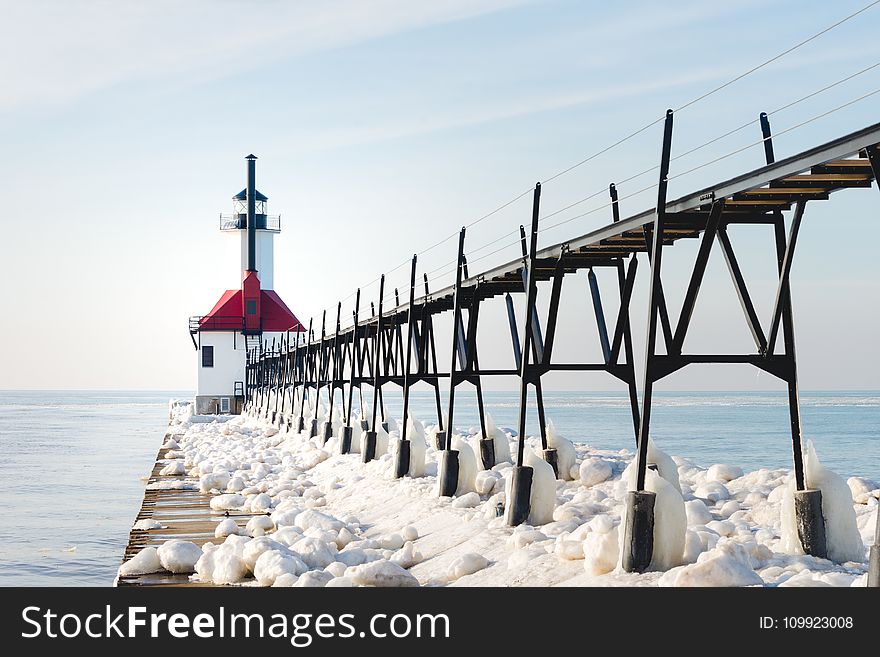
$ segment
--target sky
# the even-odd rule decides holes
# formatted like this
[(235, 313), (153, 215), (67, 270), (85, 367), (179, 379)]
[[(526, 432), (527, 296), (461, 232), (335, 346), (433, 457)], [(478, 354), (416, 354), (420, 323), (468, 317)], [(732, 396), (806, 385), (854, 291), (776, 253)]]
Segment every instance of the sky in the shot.
[[(867, 0), (834, 2), (768, 1), (608, 3), (577, 0), (332, 0), (321, 2), (258, 0), (0, 2), (0, 124), (4, 287), (9, 303), (0, 323), (0, 389), (194, 389), (197, 358), (187, 331), (187, 318), (206, 313), (223, 292), (239, 283), (238, 238), (219, 232), (218, 218), (245, 183), (245, 154), (258, 155), (257, 187), (269, 197), (270, 214), (282, 214), (283, 230), (276, 238), (275, 289), (304, 323), (345, 298), (347, 317), (355, 288), (363, 285), (365, 299), (377, 298), (376, 276), (388, 271), (388, 288), (408, 286), (408, 258), (445, 239), (418, 259), (435, 289), (449, 283), (457, 229), (662, 116), (764, 62), (865, 5)], [(880, 5), (676, 114), (673, 157), (744, 124), (746, 128), (672, 162), (670, 199), (764, 164), (757, 113), (771, 112), (777, 157), (784, 157), (879, 121), (880, 94), (846, 104), (880, 88), (880, 65), (788, 108), (794, 101), (880, 62)], [(801, 385), (805, 389), (880, 389), (878, 326), (880, 199), (875, 188), (847, 191), (808, 205), (793, 267), (793, 295)], [(658, 164), (662, 126), (658, 125), (543, 185), (542, 217)], [(715, 248), (685, 348), (692, 353), (753, 348), (720, 252)], [(531, 218), (528, 195), (468, 229), (466, 246), (472, 273), (517, 256), (509, 234)], [(599, 348), (584, 273), (565, 281), (556, 354), (565, 361), (598, 356)], [(757, 227), (730, 233), (765, 326), (772, 307), (775, 279), (771, 235)], [(744, 366), (691, 366), (661, 382), (667, 390), (779, 389), (772, 377)], [(542, 246), (584, 233), (611, 221), (603, 192), (542, 223)], [(483, 366), (511, 362), (503, 305), (489, 302), (481, 313), (480, 352)], [(673, 315), (677, 316), (696, 242), (670, 249), (662, 265)], [(619, 185), (623, 216), (652, 207), (656, 171)], [(605, 374), (551, 375), (548, 388), (622, 390), (620, 383)], [(632, 303), (638, 368), (644, 349), (647, 268), (643, 266)], [(616, 307), (614, 280), (600, 271), (608, 316)]]

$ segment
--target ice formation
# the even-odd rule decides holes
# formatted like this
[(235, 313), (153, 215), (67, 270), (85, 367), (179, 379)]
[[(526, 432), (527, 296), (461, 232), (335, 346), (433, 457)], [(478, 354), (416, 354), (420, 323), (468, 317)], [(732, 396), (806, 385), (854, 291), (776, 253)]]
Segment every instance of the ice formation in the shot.
[(477, 458), (473, 449), (464, 437), (457, 434), (452, 437), (452, 449), (458, 451), (458, 486), (455, 494), (461, 495), (470, 492), (474, 490), (476, 476), (478, 469)]
[[(828, 558), (836, 562), (861, 561), (865, 560), (865, 546), (860, 535), (853, 504), (852, 491), (843, 478), (820, 463), (812, 441), (808, 441), (804, 457), (805, 482), (808, 489), (819, 489), (822, 494), (822, 509), (825, 525)], [(793, 479), (784, 493), (782, 504), (782, 525), (783, 539), (787, 550), (795, 554), (804, 552), (797, 531), (793, 494), (796, 486)]]
[(568, 440), (559, 434), (555, 426), (552, 421), (548, 421), (546, 430), (547, 442), (549, 448), (553, 448), (557, 450), (557, 466), (559, 479), (568, 481), (572, 479), (572, 470), (576, 463), (576, 453), (574, 445)]
[(491, 415), (486, 412), (484, 420), (486, 427), (486, 437), (493, 439), (495, 458), (496, 463), (509, 462), (511, 461), (510, 443), (507, 435), (497, 427)]
[[(217, 537), (200, 548), (179, 540), (143, 550), (120, 567), (120, 575), (165, 571), (196, 572), (191, 577), (216, 584), (314, 587), (447, 585), (671, 585), (862, 586), (865, 580), (865, 544), (872, 542), (880, 492), (876, 483), (856, 476), (845, 483), (820, 467), (813, 451), (807, 449), (808, 481), (823, 490), (830, 548), (837, 559), (856, 557), (843, 565), (786, 552), (783, 505), (790, 498), (791, 472), (766, 469), (746, 473), (729, 464), (700, 467), (683, 457), (670, 458), (651, 445), (648, 459), (659, 467), (646, 473), (646, 488), (656, 493), (653, 568), (638, 576), (619, 569), (622, 519), (634, 471), (631, 453), (595, 449), (583, 444), (573, 444), (577, 461), (567, 469), (575, 481), (555, 480), (551, 467), (533, 450), (538, 441), (531, 437), (525, 463), (534, 469), (529, 523), (512, 529), (499, 514), (507, 506), (512, 469), (496, 445), (497, 465), (477, 473), (475, 450), (459, 437), (455, 443), (471, 486), (451, 500), (432, 496), (437, 474), (437, 456), (430, 428), (423, 457), (423, 476), (393, 478), (393, 461), (386, 454), (364, 465), (359, 458), (340, 454), (335, 438), (328, 443), (285, 428), (268, 427), (265, 420), (242, 415), (223, 423), (189, 423), (184, 407), (178, 407), (172, 420), (164, 466), (179, 460), (187, 474), (178, 480), (156, 482), (179, 488), (209, 487)], [(359, 447), (360, 420), (353, 420), (355, 448)], [(418, 423), (407, 430), (415, 448)], [(240, 526), (222, 513), (235, 510)], [(841, 554), (842, 545), (854, 554)]]
[(527, 521), (533, 525), (541, 525), (552, 521), (556, 492), (556, 478), (552, 466), (526, 446), (523, 464), (533, 469), (530, 499), (530, 513)]

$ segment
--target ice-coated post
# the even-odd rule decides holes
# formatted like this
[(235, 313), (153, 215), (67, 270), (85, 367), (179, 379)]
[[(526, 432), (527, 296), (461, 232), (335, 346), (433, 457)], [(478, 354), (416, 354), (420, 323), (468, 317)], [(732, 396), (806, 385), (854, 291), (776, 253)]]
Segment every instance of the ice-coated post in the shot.
[(630, 491), (627, 497), (627, 521), (623, 545), (624, 558), (622, 564), (627, 572), (642, 572), (650, 564), (653, 554), (654, 494), (645, 490), (653, 384), (655, 375), (654, 368), (658, 318), (662, 294), (661, 267), (662, 249), (673, 125), (673, 112), (670, 108), (666, 114), (661, 155), (657, 198), (650, 250), (651, 278), (649, 292), (648, 327), (646, 339), (641, 421), (639, 429), (636, 462), (637, 473), (635, 491)]
[(446, 431), (437, 431), (435, 433), (434, 446), (435, 450), (440, 451), (445, 450), (446, 440)]
[(410, 440), (405, 439), (401, 439), (398, 443), (398, 448), (396, 453), (395, 468), (395, 478), (401, 478), (405, 476), (409, 473), (411, 446)]
[(322, 444), (326, 444), (332, 437), (333, 433), (331, 420), (327, 420), (322, 423)]
[(366, 463), (374, 459), (376, 455), (377, 439), (376, 425), (377, 421), (377, 410), (380, 403), (380, 355), (382, 351), (383, 305), (385, 278), (384, 273), (380, 279), (378, 314), (376, 328), (376, 336), (374, 344), (374, 364), (373, 404), (370, 430), (365, 432), (364, 444), (362, 452), (362, 461)]
[(622, 566), (628, 572), (644, 572), (650, 565), (653, 555), (654, 509), (656, 496), (654, 492), (644, 491), (629, 491), (627, 495), (627, 510), (624, 530), (623, 553)]
[(479, 442), (481, 463), (484, 470), (488, 470), (494, 467), (496, 463), (496, 458), (494, 444), (494, 439), (490, 438), (482, 438)]
[(548, 448), (543, 450), (543, 458), (553, 469), (555, 477), (559, 480), (558, 463), (558, 454), (556, 448)]
[[(508, 508), (507, 525), (515, 526), (525, 522), (530, 512), (530, 500), (533, 475), (532, 468), (524, 465), (527, 397), (529, 378), (529, 361), (532, 349), (531, 344), (533, 337), (533, 324), (530, 320), (535, 303), (536, 293), (536, 285), (534, 270), (537, 246), (538, 224), (539, 220), (541, 185), (537, 183), (534, 190), (530, 248), (528, 254), (523, 260), (523, 266), (527, 273), (525, 289), (527, 298), (523, 323), (524, 327), (523, 344), (520, 350), (520, 398), (516, 464), (512, 473), (511, 499), (507, 501)], [(525, 241), (525, 233), (521, 226), (521, 236)]]
[(827, 551), (825, 525), (825, 521), (822, 509), (822, 495), (820, 490), (812, 489), (796, 490), (794, 494), (795, 511), (798, 535), (804, 550), (807, 554), (820, 558), (827, 558)]
[(318, 435), (318, 419), (313, 417), (310, 422), (310, 426), (309, 435), (310, 438), (314, 437)]
[(459, 451), (449, 449), (441, 452), (441, 458), (439, 466), (439, 496), (444, 497), (451, 497), (455, 495), (458, 486), (459, 464)]
[(867, 586), (874, 588), (880, 588), (880, 509), (878, 509), (875, 531), (874, 543), (870, 549), (869, 568)]
[(415, 318), (414, 309), (417, 260), (417, 253), (412, 257), (410, 292), (407, 314), (407, 345), (403, 373), (404, 377), (403, 386), (403, 416), (400, 437), (395, 458), (395, 477), (400, 478), (408, 474), (410, 462), (410, 443), (407, 437), (407, 428), (409, 417), (410, 375)]
[(530, 511), (530, 498), (533, 475), (533, 468), (526, 466), (515, 466), (512, 471), (511, 490), (511, 500), (508, 501), (507, 508), (507, 516), (506, 523), (510, 526), (517, 526), (527, 521)]
[(342, 435), (340, 445), (340, 454), (346, 454), (350, 453), (352, 440), (353, 430), (351, 426), (344, 426), (342, 429)]
[(452, 351), (449, 379), (450, 383), (447, 422), (447, 431), (441, 440), (438, 432), (438, 441), (441, 445), (438, 476), (440, 481), (439, 490), (440, 496), (453, 496), (457, 488), (459, 465), (459, 456), (457, 451), (452, 449), (452, 440), (454, 429), (454, 407), (456, 386), (459, 382), (456, 367), (460, 346), (461, 304), (461, 285), (464, 268), (464, 248), (466, 228), (462, 227), (459, 234), (458, 252), (453, 301), (453, 328)]

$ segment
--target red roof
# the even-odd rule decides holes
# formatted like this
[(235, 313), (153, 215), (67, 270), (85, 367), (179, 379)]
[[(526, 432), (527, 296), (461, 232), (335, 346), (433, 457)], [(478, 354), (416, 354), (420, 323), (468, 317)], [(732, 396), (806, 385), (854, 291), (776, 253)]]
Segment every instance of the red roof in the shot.
[[(243, 330), (243, 309), (242, 290), (226, 290), (211, 311), (200, 320), (200, 331), (224, 331)], [(260, 290), (260, 306), (262, 330), (268, 332), (305, 331), (304, 327), (274, 290)]]

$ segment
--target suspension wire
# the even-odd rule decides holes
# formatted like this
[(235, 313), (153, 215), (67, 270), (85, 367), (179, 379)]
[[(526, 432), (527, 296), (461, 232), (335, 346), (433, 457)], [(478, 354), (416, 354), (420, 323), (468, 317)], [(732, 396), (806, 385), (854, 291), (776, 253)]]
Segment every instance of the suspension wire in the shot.
[(879, 88), (836, 107), (814, 116), (790, 127), (777, 132), (775, 134), (734, 150), (730, 152), (672, 176), (666, 179), (670, 180), (684, 176), (737, 154), (755, 146), (763, 144), (767, 140), (780, 136), (816, 121), (855, 104), (861, 101), (880, 93), (880, 88)]
[(878, 4), (880, 4), (880, 0), (874, 0), (860, 9), (850, 14), (833, 24), (814, 34), (776, 55), (728, 81), (675, 109), (674, 112), (679, 112), (691, 106), (720, 91), (755, 72), (778, 60), (829, 32), (859, 15)]
[[(788, 109), (872, 70), (880, 66), (880, 61), (873, 64), (799, 98), (773, 110), (766, 112), (767, 116), (772, 116)], [(720, 141), (754, 125), (754, 119), (743, 124), (671, 158), (671, 162), (684, 158), (704, 148)], [(550, 218), (607, 192), (607, 187), (603, 187), (587, 196), (543, 216), (542, 219)], [(654, 165), (615, 183), (618, 187), (659, 169), (659, 165)]]
[[(880, 0), (875, 0), (772, 57), (758, 64), (720, 85), (687, 102), (672, 111), (677, 113), (698, 103), (777, 61), (826, 34), (879, 4)], [(543, 180), (542, 184), (548, 183), (591, 161), (641, 134), (664, 120), (664, 115), (646, 124), (606, 147)], [(469, 223), (465, 227), (472, 227), (493, 216), (533, 191), (529, 188), (513, 198)], [(878, 63), (774, 111), (779, 112), (876, 67), (880, 65), (879, 61)], [(880, 92), (877, 90), (795, 126), (778, 133), (777, 137)], [(750, 122), (729, 132), (677, 156), (671, 160), (679, 159), (741, 130), (752, 124)], [(687, 174), (748, 149), (757, 144), (751, 144), (670, 178), (676, 178)], [(542, 220), (561, 213), (602, 193), (604, 189), (545, 216)], [(418, 255), (423, 255), (445, 243), (459, 233), (456, 231), (419, 252)], [(552, 225), (550, 229), (612, 205), (608, 203), (602, 206)], [(659, 168), (655, 166), (623, 180), (620, 184), (630, 181)], [(622, 200), (657, 186), (653, 185), (618, 199)], [(405, 265), (409, 258), (387, 273), (393, 273)], [(380, 280), (381, 275), (361, 288), (369, 287)], [(341, 300), (346, 301), (355, 296), (356, 291)], [(502, 237), (480, 248), (484, 248), (504, 238)], [(473, 262), (480, 260), (488, 256), (483, 256)]]

